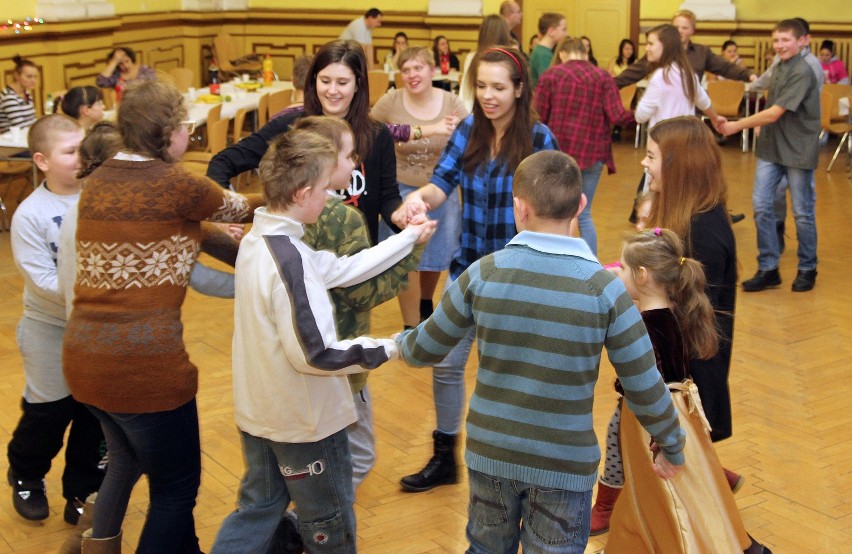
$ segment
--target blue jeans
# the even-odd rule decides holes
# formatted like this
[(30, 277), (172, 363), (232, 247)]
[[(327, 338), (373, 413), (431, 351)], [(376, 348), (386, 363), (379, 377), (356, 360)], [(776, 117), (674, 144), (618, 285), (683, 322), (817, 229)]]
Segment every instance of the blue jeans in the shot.
[(308, 553), (356, 553), (356, 526), (353, 505), (352, 466), (347, 435), (345, 428), (317, 442), (309, 443), (280, 443), (241, 432), (246, 470), (240, 486), (237, 510), (224, 519), (210, 554), (253, 553), (266, 553), (275, 530), (290, 500), (295, 501), (299, 532)]
[(199, 433), (196, 400), (194, 399), (178, 408), (163, 412), (134, 414), (106, 412), (92, 406), (88, 407), (99, 420), (106, 439), (109, 456), (106, 476), (99, 491), (94, 514), (93, 538), (106, 538), (116, 536), (121, 528), (132, 489), (143, 472), (148, 476), (150, 504), (136, 553), (168, 553), (183, 554), (200, 552), (194, 526), (193, 511), (200, 482), (201, 465)]
[(530, 484), (488, 475), (469, 469), (469, 486), (470, 492), (469, 517), (466, 534), (470, 544), (466, 554), (492, 554), (517, 553), (520, 542), (525, 554), (582, 554), (588, 541), (590, 531), (591, 491), (579, 492), (557, 489), (546, 489)]
[[(464, 376), (465, 367), (467, 363), (475, 336), (475, 328), (472, 328), (448, 354), (442, 361), (433, 366), (433, 396), (436, 412), (437, 430), (443, 433), (455, 435), (459, 433), (466, 399)], [(445, 292), (454, 281), (449, 275), (445, 285)]]
[(603, 167), (603, 162), (598, 162), (590, 167), (582, 171), (582, 191), (586, 196), (587, 200), (587, 204), (585, 208), (580, 214), (578, 218), (579, 229), (581, 236), (591, 250), (593, 254), (597, 255), (597, 235), (591, 212), (593, 200)]
[(817, 269), (817, 234), (815, 220), (815, 189), (813, 175), (814, 171), (794, 168), (758, 159), (755, 174), (753, 197), (754, 218), (757, 230), (758, 253), (758, 266), (760, 270), (771, 270), (778, 267), (780, 255), (776, 226), (777, 220), (774, 206), (778, 188), (784, 176), (786, 176), (790, 192), (798, 244), (799, 271)]

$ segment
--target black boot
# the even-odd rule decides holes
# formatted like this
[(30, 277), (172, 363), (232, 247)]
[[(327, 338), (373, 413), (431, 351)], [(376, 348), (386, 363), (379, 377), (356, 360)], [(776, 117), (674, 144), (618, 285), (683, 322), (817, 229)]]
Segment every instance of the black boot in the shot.
[(432, 299), (420, 299), (420, 322), (424, 321), (429, 318), (432, 314), (434, 309)]
[(434, 454), (425, 467), (418, 473), (401, 478), (401, 485), (405, 491), (414, 492), (426, 491), (440, 485), (457, 483), (457, 466), (455, 457), (456, 435), (445, 434), (435, 430), (433, 434), (434, 444)]

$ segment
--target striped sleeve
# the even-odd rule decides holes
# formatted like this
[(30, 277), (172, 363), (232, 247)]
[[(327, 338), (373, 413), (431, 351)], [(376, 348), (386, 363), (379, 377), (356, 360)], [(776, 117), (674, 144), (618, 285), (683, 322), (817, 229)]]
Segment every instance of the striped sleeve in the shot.
[(675, 465), (682, 465), (685, 461), (683, 453), (685, 434), (678, 423), (677, 414), (668, 391), (657, 368), (653, 348), (640, 314), (620, 280), (613, 280), (608, 285), (604, 297), (615, 299), (610, 310), (612, 316), (605, 343), (609, 358), (624, 389), (625, 399), (641, 424), (649, 433), (660, 447), (668, 460)]
[(441, 361), (464, 336), (474, 324), (472, 307), (468, 299), (468, 291), (478, 278), (480, 265), (477, 261), (460, 275), (447, 290), (432, 315), (413, 329), (402, 333), (396, 338), (401, 357), (408, 363), (415, 366), (427, 366)]

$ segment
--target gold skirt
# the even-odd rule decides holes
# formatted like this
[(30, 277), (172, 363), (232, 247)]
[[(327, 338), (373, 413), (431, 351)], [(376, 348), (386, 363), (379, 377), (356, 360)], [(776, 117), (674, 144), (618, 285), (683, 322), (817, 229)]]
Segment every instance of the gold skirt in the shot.
[(649, 449), (650, 437), (624, 401), (620, 429), (620, 441), (625, 477), (625, 485), (615, 506), (610, 523), (610, 530), (605, 552), (609, 554), (639, 554), (644, 553), (679, 554), (740, 554), (751, 544), (721, 465), (709, 437), (709, 427), (702, 411), (697, 387), (690, 381), (668, 384), (681, 424), (686, 434), (685, 455), (686, 463), (682, 471), (673, 479), (663, 481), (652, 469), (652, 454)]

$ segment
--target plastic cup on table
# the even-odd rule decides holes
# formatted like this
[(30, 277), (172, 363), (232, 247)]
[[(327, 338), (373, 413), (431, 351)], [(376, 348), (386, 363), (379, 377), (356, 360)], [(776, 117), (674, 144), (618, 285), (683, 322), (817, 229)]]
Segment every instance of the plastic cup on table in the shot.
[(189, 87), (187, 92), (188, 94), (189, 100), (192, 102), (196, 101), (196, 88), (192, 87)]

